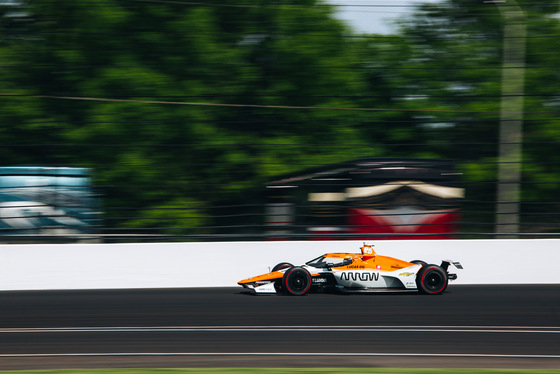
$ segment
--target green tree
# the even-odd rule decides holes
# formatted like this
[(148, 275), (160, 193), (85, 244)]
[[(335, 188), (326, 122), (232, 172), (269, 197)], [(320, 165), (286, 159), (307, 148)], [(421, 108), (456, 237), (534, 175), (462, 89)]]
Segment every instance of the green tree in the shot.
[[(468, 202), (465, 206), (465, 220), (481, 222), (482, 226), (471, 226), (466, 229), (485, 232), (492, 231), (496, 193), (500, 113), (504, 16), (497, 7), (510, 5), (445, 0), (440, 3), (421, 5), (411, 18), (400, 20), (400, 32), (393, 38), (367, 40), (367, 53), (371, 55), (369, 77), (373, 96), (379, 86), (387, 94), (386, 106), (403, 112), (388, 112), (386, 119), (394, 124), (386, 136), (387, 142), (399, 145), (391, 148), (400, 153), (444, 157), (458, 160), (464, 173)], [(551, 40), (557, 38), (560, 24), (557, 17), (558, 5), (518, 1), (525, 14), (528, 32), (525, 76), (526, 80), (524, 99), (524, 129), (522, 207), (524, 231), (558, 231), (558, 226), (539, 227), (539, 221), (553, 221), (550, 215), (537, 217), (530, 213), (550, 212), (550, 206), (544, 202), (557, 202), (553, 192), (558, 184), (558, 172), (555, 148), (559, 143), (557, 114), (558, 101), (555, 89), (559, 82), (554, 63), (558, 57), (558, 50), (549, 48)]]
[[(360, 141), (360, 130), (346, 125), (347, 113), (340, 111), (301, 109), (279, 109), (274, 107), (353, 107), (352, 97), (360, 93), (362, 84), (360, 72), (347, 68), (357, 63), (352, 45), (345, 38), (349, 31), (333, 17), (333, 9), (316, 0), (267, 2), (261, 1), (224, 1), (219, 4), (104, 0), (71, 2), (29, 0), (23, 8), (30, 17), (30, 23), (16, 39), (3, 50), (2, 58), (17, 61), (10, 79), (2, 83), (3, 92), (24, 96), (10, 98), (14, 107), (2, 111), (3, 120), (0, 131), (18, 130), (10, 136), (12, 147), (2, 151), (6, 163), (82, 165), (92, 167), (105, 198), (108, 227), (190, 227), (213, 223), (204, 208), (225, 199), (241, 199), (244, 190), (261, 183), (274, 174), (321, 162), (340, 161), (348, 158), (347, 148), (313, 147), (307, 144), (354, 144)], [(20, 146), (28, 144), (43, 144), (32, 149)]]
[[(119, 229), (174, 227), (173, 233), (211, 233), (216, 214), (232, 225), (242, 221), (214, 207), (228, 201), (249, 202), (269, 177), (315, 165), (375, 156), (440, 157), (458, 160), (464, 173), (468, 196), (467, 219), (485, 224), (471, 230), (490, 232), (494, 205), (500, 101), (503, 18), (494, 4), (450, 0), (420, 6), (412, 17), (402, 20), (396, 35), (356, 35), (333, 17), (334, 9), (319, 0), (225, 0), (218, 2), (186, 2), (97, 0), (93, 1), (29, 0), (13, 7), (0, 6), (0, 91), (3, 95), (0, 110), (1, 161), (5, 164), (75, 165), (92, 167), (105, 201), (108, 227)], [(560, 51), (549, 47), (559, 33), (558, 6), (519, 0), (528, 23), (525, 107), (524, 202), (539, 203), (555, 201), (558, 170), (558, 85), (560, 77), (555, 66)], [(525, 205), (525, 213), (546, 213), (547, 204)], [(553, 230), (542, 225), (531, 230)], [(528, 215), (525, 222), (540, 220)]]

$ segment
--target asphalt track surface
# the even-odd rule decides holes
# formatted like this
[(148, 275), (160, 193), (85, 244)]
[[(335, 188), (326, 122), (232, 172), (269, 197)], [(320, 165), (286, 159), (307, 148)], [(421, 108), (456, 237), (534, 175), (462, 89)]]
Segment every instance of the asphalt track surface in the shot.
[(449, 367), (560, 368), (560, 285), (519, 286), (450, 286), (445, 294), (431, 297), (417, 294), (312, 294), (301, 297), (249, 295), (239, 288), (84, 291), (48, 291), (0, 292), (0, 370), (120, 367)]

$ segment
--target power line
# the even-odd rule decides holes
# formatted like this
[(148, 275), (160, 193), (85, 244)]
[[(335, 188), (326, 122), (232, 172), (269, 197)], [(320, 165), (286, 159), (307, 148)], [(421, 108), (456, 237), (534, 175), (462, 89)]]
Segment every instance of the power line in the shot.
[[(217, 107), (244, 108), (260, 108), (273, 109), (296, 110), (321, 110), (344, 111), (369, 112), (393, 111), (402, 112), (452, 113), (503, 113), (503, 111), (497, 110), (462, 110), (440, 109), (419, 109), (397, 108), (363, 108), (331, 107), (299, 106), (277, 105), (237, 104), (225, 103), (195, 102), (186, 102), (147, 100), (119, 99), (86, 97), (45, 95), (30, 95), (20, 94), (0, 93), (0, 97), (29, 98), (34, 98), (60, 100), (70, 100), (77, 101), (130, 103), (141, 104), (170, 105), (200, 106)], [(511, 111), (508, 113), (545, 114), (556, 114), (559, 112), (551, 111)]]

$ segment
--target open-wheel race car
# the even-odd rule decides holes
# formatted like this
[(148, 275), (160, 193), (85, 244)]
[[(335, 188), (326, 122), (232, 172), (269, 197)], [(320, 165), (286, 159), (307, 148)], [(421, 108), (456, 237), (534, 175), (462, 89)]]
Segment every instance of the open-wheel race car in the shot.
[(295, 266), (286, 262), (277, 264), (271, 272), (239, 281), (239, 285), (258, 294), (274, 293), (292, 295), (304, 295), (309, 292), (325, 290), (332, 290), (344, 292), (415, 291), (425, 294), (435, 295), (443, 293), (447, 288), (449, 280), (456, 280), (458, 275), (447, 272), (451, 264), (458, 269), (462, 269), (461, 263), (449, 260), (443, 260), (441, 265), (429, 264), (423, 261), (417, 260), (409, 262), (386, 256), (379, 255), (374, 251), (373, 246), (364, 244), (361, 248), (361, 253), (328, 253), (312, 260), (301, 266)]

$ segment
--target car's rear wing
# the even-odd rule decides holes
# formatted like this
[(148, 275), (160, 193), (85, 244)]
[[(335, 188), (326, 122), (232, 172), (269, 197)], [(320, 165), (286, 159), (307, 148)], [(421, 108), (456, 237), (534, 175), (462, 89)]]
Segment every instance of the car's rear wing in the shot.
[(452, 265), (458, 269), (463, 269), (463, 267), (459, 262), (450, 260), (443, 260), (440, 266), (446, 271), (448, 270), (450, 264), (451, 265)]
[(457, 274), (449, 273), (448, 271), (449, 265), (452, 265), (458, 269), (463, 269), (463, 267), (459, 262), (450, 260), (443, 260), (440, 266), (448, 273), (448, 279), (451, 280), (456, 280), (457, 278)]

